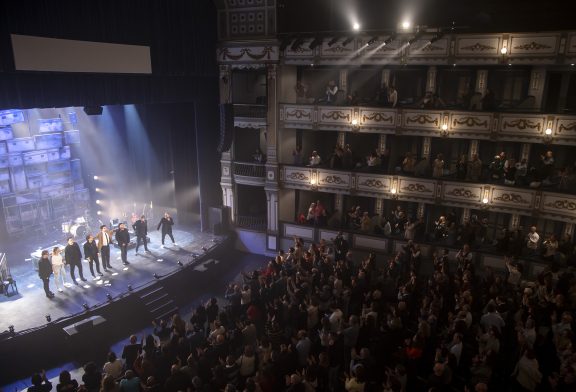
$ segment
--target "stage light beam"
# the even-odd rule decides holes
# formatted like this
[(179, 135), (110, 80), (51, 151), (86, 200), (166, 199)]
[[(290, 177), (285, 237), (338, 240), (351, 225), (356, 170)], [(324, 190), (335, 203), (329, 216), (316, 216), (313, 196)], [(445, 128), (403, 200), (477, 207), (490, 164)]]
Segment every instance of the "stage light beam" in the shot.
[(94, 174), (93, 179), (97, 181), (98, 179), (99, 181), (99, 176), (95, 175)]

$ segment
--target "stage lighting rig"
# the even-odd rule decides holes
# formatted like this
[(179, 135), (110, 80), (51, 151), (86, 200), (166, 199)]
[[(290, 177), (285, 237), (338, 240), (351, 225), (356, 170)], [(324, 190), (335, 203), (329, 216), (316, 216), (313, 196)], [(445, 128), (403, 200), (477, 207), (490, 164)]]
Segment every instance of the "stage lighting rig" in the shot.
[(51, 316), (50, 314), (46, 314), (45, 316), (47, 323), (50, 323), (52, 321)]
[(133, 289), (132, 285), (128, 285), (127, 289), (128, 287), (128, 291), (132, 292), (133, 290)]
[(182, 262), (179, 260), (177, 262), (177, 266), (178, 264), (181, 268), (182, 267), (184, 266)]
[(87, 303), (83, 303), (82, 306), (86, 312), (87, 311), (89, 310), (89, 305)]
[(15, 333), (15, 327), (12, 325), (11, 324), (8, 328), (10, 334), (14, 335)]
[(374, 37), (373, 37), (367, 42), (367, 46), (369, 46), (375, 43), (378, 39), (378, 37), (376, 36)]
[(322, 44), (323, 40), (324, 39), (320, 37), (316, 37), (314, 40), (313, 39), (309, 45), (309, 49), (312, 50), (316, 48), (318, 46)]
[(304, 42), (304, 38), (303, 37), (299, 37), (295, 39), (295, 40), (290, 47), (291, 51), (297, 51), (301, 46)]
[(113, 298), (111, 294), (110, 293), (106, 293), (106, 296), (109, 302), (112, 302)]
[(345, 46), (350, 43), (355, 39), (353, 38), (355, 37), (351, 36), (347, 38), (342, 42), (343, 47), (344, 46)]
[(160, 279), (160, 277), (157, 273), (153, 273), (155, 274), (153, 275), (155, 279), (158, 279), (156, 280)]
[(333, 37), (328, 43), (329, 48), (330, 47), (337, 43), (340, 38), (339, 36), (337, 36)]
[(384, 46), (389, 44), (394, 41), (397, 36), (397, 34), (396, 33), (392, 33), (384, 42)]

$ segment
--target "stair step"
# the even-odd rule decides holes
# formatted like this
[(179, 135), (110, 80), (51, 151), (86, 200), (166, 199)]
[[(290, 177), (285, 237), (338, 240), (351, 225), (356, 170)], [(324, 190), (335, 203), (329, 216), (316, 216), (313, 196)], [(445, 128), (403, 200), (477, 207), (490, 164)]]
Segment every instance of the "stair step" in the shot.
[(159, 301), (167, 298), (168, 296), (168, 294), (167, 293), (163, 293), (163, 294), (156, 298), (151, 300), (151, 301), (145, 303), (145, 306), (148, 307), (155, 303)]
[(142, 294), (140, 294), (140, 298), (143, 300), (146, 299), (146, 298), (154, 295), (157, 294), (163, 290), (164, 290), (164, 287), (160, 286), (156, 288), (155, 288), (149, 292)]
[(172, 300), (170, 300), (166, 302), (155, 308), (149, 310), (152, 314), (156, 313), (162, 309), (168, 306), (172, 306), (174, 305), (174, 301)]
[(161, 314), (162, 315), (155, 316), (155, 319), (158, 320), (170, 317), (176, 313), (180, 312), (178, 307), (174, 307), (168, 311)]

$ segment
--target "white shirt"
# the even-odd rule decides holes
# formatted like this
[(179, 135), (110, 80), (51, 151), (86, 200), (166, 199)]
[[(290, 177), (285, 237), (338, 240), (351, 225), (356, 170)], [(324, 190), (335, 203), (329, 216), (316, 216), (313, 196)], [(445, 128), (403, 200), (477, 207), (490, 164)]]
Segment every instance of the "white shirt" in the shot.
[(539, 238), (540, 238), (538, 233), (536, 232), (531, 232), (528, 234), (528, 238), (527, 247), (530, 249), (537, 249), (538, 247)]
[(109, 237), (107, 232), (103, 232), (102, 239), (102, 246), (108, 246), (109, 244)]
[(61, 254), (55, 255), (54, 253), (51, 258), (51, 262), (54, 267), (63, 265), (63, 259)]
[(320, 164), (321, 163), (321, 159), (319, 155), (313, 155), (310, 159), (310, 165), (312, 166), (316, 166)]

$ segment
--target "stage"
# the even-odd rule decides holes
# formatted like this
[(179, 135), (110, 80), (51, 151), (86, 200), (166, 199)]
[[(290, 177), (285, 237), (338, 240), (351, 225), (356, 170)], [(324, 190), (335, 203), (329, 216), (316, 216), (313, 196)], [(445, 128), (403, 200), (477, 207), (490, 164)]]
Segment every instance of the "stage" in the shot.
[[(5, 250), (12, 275), (17, 284), (18, 294), (8, 296), (0, 294), (0, 331), (8, 331), (11, 325), (17, 335), (48, 324), (46, 316), (50, 315), (52, 323), (86, 312), (84, 303), (91, 309), (109, 303), (109, 296), (114, 300), (130, 292), (129, 285), (135, 293), (151, 282), (158, 280), (183, 268), (178, 262), (185, 266), (200, 260), (204, 252), (214, 248), (227, 237), (201, 232), (198, 228), (174, 229), (174, 235), (177, 245), (172, 245), (170, 238), (166, 237), (166, 248), (161, 248), (161, 233), (157, 231), (150, 231), (149, 253), (144, 252), (143, 245), (139, 250), (139, 255), (135, 255), (135, 247), (128, 251), (129, 266), (124, 266), (120, 259), (120, 250), (111, 245), (111, 258), (112, 272), (104, 272), (101, 266), (102, 277), (92, 278), (87, 261), (83, 261), (83, 274), (87, 281), (79, 281), (77, 286), (73, 284), (67, 266), (67, 287), (61, 292), (57, 292), (52, 275), (49, 288), (56, 294), (53, 299), (47, 298), (30, 256), (38, 247), (44, 248), (58, 244), (65, 244), (66, 238), (62, 233), (13, 243)], [(84, 241), (78, 240), (81, 249)]]

